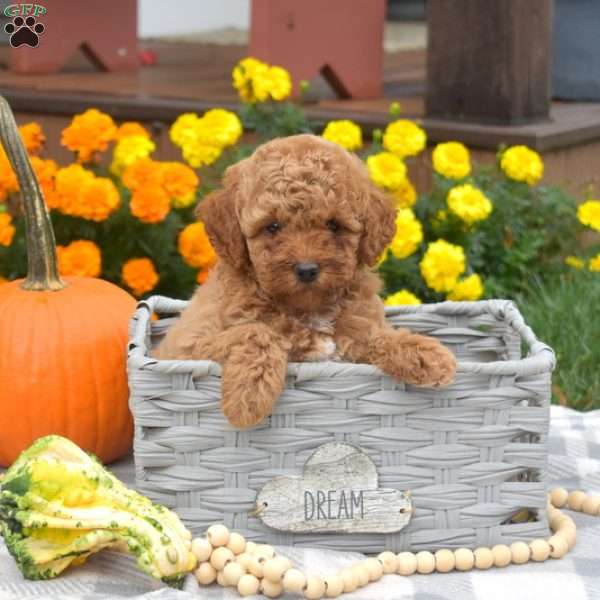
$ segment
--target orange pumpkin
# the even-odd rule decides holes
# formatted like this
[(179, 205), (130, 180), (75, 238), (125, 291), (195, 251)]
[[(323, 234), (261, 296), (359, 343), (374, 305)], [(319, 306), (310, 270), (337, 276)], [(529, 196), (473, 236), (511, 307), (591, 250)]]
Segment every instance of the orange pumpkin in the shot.
[(4, 98), (0, 97), (0, 138), (17, 175), (23, 199), (27, 234), (28, 271), (27, 278), (0, 286), (0, 465), (7, 466), (38, 437), (50, 434), (65, 436), (107, 463), (130, 451), (132, 438), (132, 421), (128, 406), (128, 388), (125, 368), (128, 322), (135, 308), (135, 300), (123, 290), (105, 281), (88, 278), (70, 278), (64, 281), (58, 275), (54, 236), (44, 200), (20, 137), (10, 107)]

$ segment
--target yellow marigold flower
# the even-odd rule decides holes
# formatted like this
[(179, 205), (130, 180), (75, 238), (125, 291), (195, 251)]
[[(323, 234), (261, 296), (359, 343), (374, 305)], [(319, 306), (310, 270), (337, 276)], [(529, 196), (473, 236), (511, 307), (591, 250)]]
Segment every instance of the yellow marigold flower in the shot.
[(170, 211), (171, 207), (170, 198), (162, 187), (140, 187), (134, 190), (130, 202), (130, 208), (132, 215), (136, 217), (142, 222), (153, 224), (161, 222), (166, 218)]
[(18, 191), (19, 187), (17, 179), (7, 156), (1, 145), (0, 148), (0, 202), (5, 201), (9, 194)]
[(146, 137), (139, 135), (133, 135), (122, 138), (116, 145), (113, 154), (113, 160), (110, 168), (110, 172), (118, 176), (128, 167), (143, 158), (147, 158), (156, 148), (154, 142)]
[(484, 289), (480, 276), (477, 274), (473, 274), (459, 281), (458, 281), (447, 296), (447, 300), (458, 301), (474, 301), (479, 299), (483, 295)]
[(201, 222), (195, 222), (185, 227), (181, 232), (178, 239), (178, 250), (186, 263), (192, 267), (200, 269), (208, 269), (215, 264), (217, 257), (215, 252), (206, 233), (204, 224)]
[(35, 154), (42, 148), (46, 140), (46, 138), (40, 125), (36, 122), (32, 122), (19, 127), (20, 134), (26, 149), (29, 154)]
[(421, 301), (418, 297), (411, 292), (405, 289), (399, 291), (387, 296), (384, 301), (384, 304), (389, 306), (408, 305), (420, 305)]
[(573, 268), (578, 269), (582, 269), (585, 265), (584, 261), (580, 258), (575, 256), (567, 256), (565, 259), (565, 264)]
[(12, 223), (12, 218), (7, 212), (2, 212), (0, 215), (0, 245), (5, 246), (11, 246), (15, 233), (15, 228)]
[(460, 179), (469, 175), (471, 171), (470, 155), (468, 149), (461, 142), (446, 142), (437, 145), (432, 154), (433, 164), (435, 171), (447, 178), (452, 179)]
[(401, 119), (391, 123), (387, 126), (383, 136), (383, 145), (385, 149), (403, 159), (408, 156), (414, 156), (421, 152), (425, 147), (427, 138), (424, 130), (413, 122), (405, 119)]
[(209, 110), (196, 122), (195, 126), (198, 143), (223, 148), (234, 145), (239, 139), (243, 132), (242, 124), (238, 116), (234, 112), (219, 108)]
[(162, 174), (161, 163), (157, 162), (150, 158), (142, 158), (126, 168), (123, 173), (121, 179), (124, 186), (132, 191), (145, 186), (162, 186)]
[(253, 102), (257, 101), (253, 85), (253, 81), (255, 77), (267, 71), (269, 67), (266, 63), (252, 57), (248, 57), (238, 62), (232, 72), (232, 79), (233, 87), (237, 90), (242, 101), (249, 102)]
[(85, 169), (80, 164), (72, 164), (67, 167), (58, 169), (55, 175), (55, 194), (46, 199), (50, 208), (58, 209), (65, 214), (76, 216), (79, 212), (80, 193), (84, 186), (93, 180), (95, 176), (92, 172)]
[(122, 282), (129, 288), (136, 297), (139, 297), (155, 288), (159, 280), (159, 276), (152, 262), (149, 258), (135, 258), (125, 262), (122, 268), (121, 275)]
[(70, 150), (78, 153), (78, 160), (81, 162), (89, 162), (93, 158), (95, 153), (105, 151), (109, 143), (114, 139), (117, 130), (115, 124), (110, 116), (95, 109), (88, 109), (87, 111), (74, 117), (70, 125), (64, 129), (62, 133), (61, 144)]
[(597, 256), (591, 258), (589, 262), (589, 270), (595, 272), (600, 272), (600, 254), (595, 255)]
[(115, 139), (119, 141), (126, 137), (135, 136), (142, 136), (150, 139), (151, 136), (147, 129), (142, 126), (139, 122), (131, 121), (122, 123), (118, 128), (115, 135)]
[(199, 117), (194, 113), (184, 113), (178, 117), (171, 127), (169, 135), (172, 142), (178, 147), (182, 147), (190, 142), (195, 142), (196, 138), (195, 130)]
[(406, 167), (402, 160), (393, 154), (386, 152), (383, 152), (367, 157), (367, 165), (370, 177), (375, 184), (391, 191), (398, 189), (403, 184), (406, 179)]
[(57, 246), (57, 255), (59, 271), (61, 275), (66, 276), (91, 277), (98, 277), (101, 272), (101, 253), (99, 248), (94, 242), (86, 240), (76, 240), (65, 246)]
[(362, 145), (362, 135), (361, 128), (355, 123), (350, 120), (345, 119), (341, 120), (330, 121), (325, 128), (322, 134), (323, 138), (338, 144), (347, 150), (352, 151), (360, 149)]
[(415, 188), (407, 177), (404, 182), (395, 190), (391, 194), (393, 200), (397, 208), (409, 208), (413, 207), (417, 199), (417, 194)]
[(503, 152), (500, 161), (500, 165), (506, 176), (513, 180), (526, 182), (530, 185), (534, 185), (542, 178), (544, 170), (544, 165), (540, 156), (538, 153), (523, 145), (518, 145), (509, 148)]
[(481, 220), (486, 219), (492, 211), (493, 206), (490, 200), (486, 197), (482, 191), (470, 184), (464, 184), (452, 188), (448, 194), (447, 199), (447, 204), (450, 210), (462, 220), (469, 225)]
[(582, 224), (590, 227), (600, 232), (600, 200), (589, 200), (579, 205), (577, 212), (577, 217)]
[(417, 249), (423, 238), (423, 231), (422, 226), (411, 209), (399, 209), (396, 218), (396, 233), (389, 247), (390, 250), (395, 257), (399, 259), (403, 259), (413, 254)]
[(287, 98), (291, 94), (292, 86), (290, 75), (288, 71), (281, 67), (275, 66), (271, 66), (264, 70), (258, 70), (254, 75), (252, 79), (252, 85), (255, 98), (262, 103), (270, 98), (276, 101), (281, 101)]
[(437, 241), (430, 243), (420, 264), (421, 273), (425, 281), (430, 288), (437, 292), (449, 292), (454, 288), (459, 276), (465, 271), (465, 256), (463, 248), (452, 244), (442, 239), (437, 240)]
[(193, 168), (199, 168), (205, 165), (211, 165), (221, 156), (222, 150), (220, 147), (196, 144), (183, 146), (183, 150), (182, 154), (185, 161)]
[(176, 208), (183, 208), (189, 206), (194, 202), (199, 181), (198, 177), (195, 172), (186, 165), (178, 162), (165, 162), (160, 165), (162, 176), (162, 185), (164, 189)]

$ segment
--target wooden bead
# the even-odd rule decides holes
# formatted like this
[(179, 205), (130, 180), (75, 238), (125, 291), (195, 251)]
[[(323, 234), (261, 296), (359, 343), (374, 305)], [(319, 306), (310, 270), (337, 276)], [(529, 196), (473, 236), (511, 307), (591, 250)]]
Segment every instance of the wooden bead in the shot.
[(589, 515), (598, 515), (600, 507), (600, 496), (589, 496), (582, 502), (582, 511)]
[(354, 591), (358, 588), (359, 584), (359, 579), (357, 573), (351, 568), (345, 568), (340, 572), (340, 576), (342, 580), (343, 584), (343, 593), (350, 593)]
[(254, 558), (253, 556), (245, 552), (240, 554), (235, 557), (236, 562), (237, 562), (243, 566), (246, 571), (250, 570), (249, 569), (249, 565), (251, 561), (255, 559)]
[(328, 576), (325, 580), (326, 590), (326, 597), (331, 598), (335, 598), (339, 596), (343, 593), (344, 589), (344, 583), (342, 579), (339, 575)]
[(561, 536), (567, 543), (569, 550), (573, 548), (576, 542), (576, 530), (575, 525), (571, 527), (560, 528), (556, 535)]
[(531, 559), (536, 562), (542, 562), (548, 559), (550, 555), (550, 547), (547, 541), (543, 539), (536, 539), (530, 542), (531, 555)]
[(253, 555), (259, 558), (263, 558), (268, 559), (275, 557), (275, 551), (273, 547), (265, 544), (261, 544), (256, 547), (253, 553)]
[(417, 566), (417, 559), (415, 554), (410, 552), (402, 552), (398, 554), (398, 564), (397, 573), (404, 576), (409, 576), (415, 573)]
[(474, 565), (474, 560), (475, 560), (473, 552), (469, 549), (465, 548), (458, 548), (454, 553), (456, 570), (461, 571), (468, 571), (472, 569)]
[(325, 592), (325, 585), (324, 580), (320, 578), (315, 576), (307, 576), (306, 588), (304, 590), (304, 597), (310, 600), (319, 600), (324, 596)]
[(211, 553), (210, 561), (211, 565), (218, 571), (223, 570), (228, 561), (234, 560), (234, 556), (232, 552), (227, 548), (223, 546), (218, 547)]
[(191, 548), (199, 562), (203, 562), (208, 561), (213, 550), (213, 548), (209, 541), (205, 538), (196, 538), (192, 540), (192, 544)]
[(550, 494), (550, 500), (553, 506), (557, 508), (561, 508), (565, 506), (567, 502), (569, 493), (566, 489), (560, 487), (552, 490)]
[(494, 557), (493, 553), (491, 549), (486, 547), (481, 547), (474, 550), (475, 566), (476, 568), (482, 570), (486, 570), (490, 568), (494, 563)]
[(272, 582), (280, 582), (285, 572), (292, 567), (290, 560), (281, 556), (266, 560), (263, 566), (263, 577)]
[(227, 587), (228, 585), (226, 581), (224, 576), (223, 571), (218, 571), (217, 574), (217, 584), (223, 587)]
[(239, 562), (231, 561), (224, 567), (223, 574), (226, 585), (233, 586), (237, 586), (240, 578), (246, 573), (246, 569)]
[(283, 585), (284, 589), (288, 592), (295, 593), (302, 591), (306, 584), (306, 578), (304, 574), (299, 570), (295, 568), (291, 568), (284, 573), (283, 580)]
[(575, 511), (581, 511), (582, 505), (587, 496), (584, 492), (580, 490), (576, 490), (569, 493), (567, 503), (569, 508)]
[(363, 563), (367, 569), (369, 574), (369, 581), (378, 581), (382, 577), (383, 573), (383, 566), (381, 562), (375, 558), (369, 558)]
[(569, 549), (568, 544), (564, 537), (557, 535), (553, 535), (548, 541), (551, 550), (549, 555), (555, 558), (561, 558), (567, 553)]
[(435, 568), (438, 572), (442, 573), (446, 573), (452, 571), (455, 566), (455, 559), (454, 552), (448, 549), (441, 549), (435, 552)]
[(497, 567), (504, 567), (510, 564), (511, 560), (511, 551), (509, 547), (500, 543), (499, 545), (495, 545), (492, 549), (492, 552), (494, 560), (494, 565)]
[(216, 580), (217, 576), (217, 572), (212, 565), (208, 562), (202, 562), (199, 566), (194, 573), (199, 584), (204, 585), (210, 585)]
[(245, 552), (249, 554), (253, 554), (258, 545), (255, 542), (251, 541), (247, 541), (246, 544)]
[(245, 538), (241, 535), (237, 533), (230, 533), (229, 540), (227, 546), (233, 553), (234, 555), (238, 555), (244, 552), (246, 546), (246, 542)]
[(270, 598), (276, 598), (280, 596), (283, 592), (283, 586), (281, 582), (274, 582), (264, 578), (261, 582), (261, 590), (264, 595)]
[(421, 574), (429, 574), (433, 572), (435, 568), (435, 559), (434, 555), (430, 552), (426, 551), (421, 551), (416, 554), (417, 566), (417, 572)]
[(370, 581), (370, 577), (369, 572), (364, 563), (360, 563), (353, 566), (352, 568), (356, 574), (358, 578), (358, 586), (363, 587)]
[(510, 545), (511, 559), (514, 564), (523, 564), (529, 561), (531, 555), (531, 551), (529, 546), (524, 542), (515, 542)]
[(395, 553), (388, 551), (386, 551), (379, 554), (377, 558), (382, 563), (383, 567), (383, 573), (386, 574), (395, 573), (398, 567), (398, 561), (397, 557)]
[(240, 579), (237, 585), (237, 589), (239, 594), (244, 597), (254, 595), (259, 591), (260, 586), (260, 582), (258, 578), (250, 574), (244, 574)]
[(263, 578), (263, 566), (265, 561), (264, 559), (260, 559), (255, 556), (251, 556), (247, 564), (247, 571), (251, 574), (258, 578)]
[(213, 547), (226, 546), (229, 540), (229, 536), (230, 536), (228, 528), (221, 524), (216, 524), (210, 526), (207, 531), (206, 537)]

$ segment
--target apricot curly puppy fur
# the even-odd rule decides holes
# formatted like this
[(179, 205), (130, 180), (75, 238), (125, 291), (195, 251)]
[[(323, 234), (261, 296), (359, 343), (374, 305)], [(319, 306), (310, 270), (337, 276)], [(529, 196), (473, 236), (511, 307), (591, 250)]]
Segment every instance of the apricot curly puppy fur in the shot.
[(372, 363), (394, 377), (414, 385), (435, 387), (451, 383), (457, 366), (453, 354), (434, 339), (389, 327), (385, 322), (383, 305), (378, 295), (380, 279), (370, 270), (395, 233), (395, 211), (389, 198), (372, 184), (361, 160), (340, 147), (313, 135), (298, 135), (271, 141), (257, 148), (253, 155), (226, 170), (222, 187), (205, 198), (197, 211), (220, 258), (205, 284), (198, 289), (178, 322), (170, 329), (155, 355), (167, 359), (212, 359), (222, 364), (222, 410), (234, 427), (252, 427), (270, 415), (283, 388), (288, 361), (342, 360)]

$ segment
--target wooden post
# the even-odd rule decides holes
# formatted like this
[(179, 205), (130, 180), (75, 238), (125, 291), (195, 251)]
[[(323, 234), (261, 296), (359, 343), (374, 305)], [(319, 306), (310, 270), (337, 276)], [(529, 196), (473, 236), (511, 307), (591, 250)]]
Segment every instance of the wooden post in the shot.
[(456, 119), (503, 124), (509, 124), (542, 121), (548, 119), (550, 103), (551, 42), (552, 24), (552, 0), (428, 0), (428, 46), (426, 112), (429, 117)]

